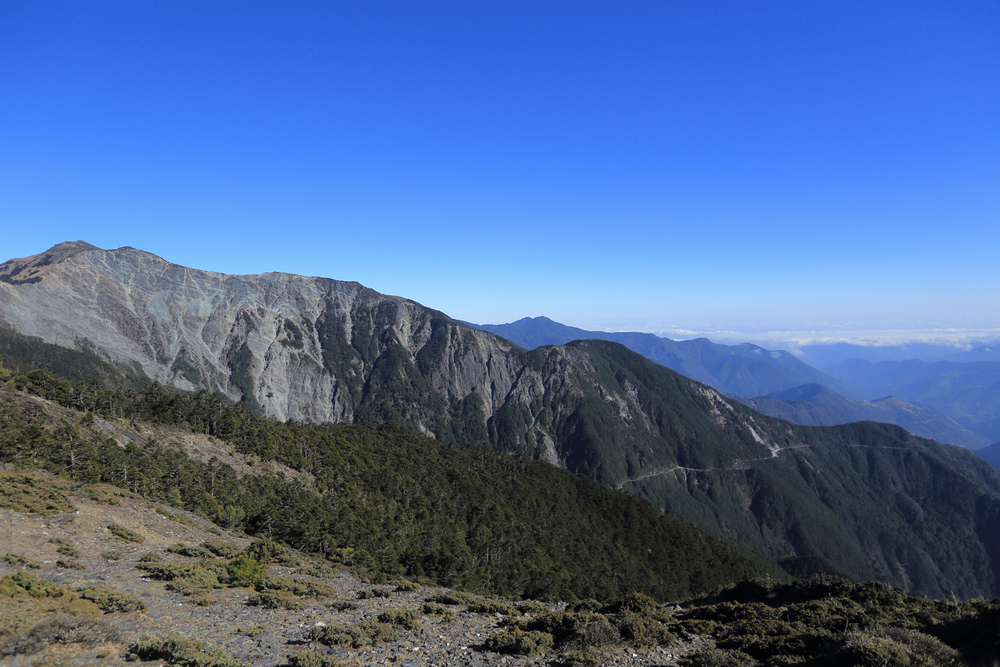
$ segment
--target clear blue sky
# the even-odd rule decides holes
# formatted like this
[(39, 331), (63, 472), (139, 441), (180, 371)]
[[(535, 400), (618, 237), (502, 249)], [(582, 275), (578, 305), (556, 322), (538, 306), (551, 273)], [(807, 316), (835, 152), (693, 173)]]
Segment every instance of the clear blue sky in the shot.
[(1000, 6), (998, 2), (376, 2), (122, 2), (0, 0), (0, 256), (33, 255), (60, 241), (82, 239), (105, 248), (133, 245), (184, 265), (230, 273), (282, 271), (358, 281), (382, 292), (407, 296), (463, 320), (497, 323), (540, 314), (580, 327), (664, 330), (722, 327), (1000, 327)]

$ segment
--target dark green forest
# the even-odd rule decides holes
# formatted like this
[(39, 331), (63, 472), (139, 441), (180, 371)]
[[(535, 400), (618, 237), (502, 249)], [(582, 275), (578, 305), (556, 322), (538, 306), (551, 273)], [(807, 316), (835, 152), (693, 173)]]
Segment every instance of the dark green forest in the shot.
[[(365, 570), (374, 576), (404, 575), (486, 593), (543, 598), (612, 600), (638, 590), (662, 600), (677, 600), (712, 591), (723, 585), (758, 576), (787, 577), (775, 563), (660, 512), (645, 501), (541, 462), (478, 448), (446, 445), (393, 424), (317, 425), (278, 422), (260, 417), (209, 392), (185, 393), (155, 384), (144, 390), (106, 388), (100, 381), (70, 382), (37, 370), (14, 378), (3, 390), (0, 411), (0, 459), (22, 467), (44, 469), (84, 483), (107, 483), (202, 514), (225, 526), (236, 526)], [(239, 478), (233, 469), (216, 461), (205, 463), (154, 442), (119, 444), (92, 428), (96, 418), (179, 427), (219, 438), (254, 460), (275, 460), (305, 474), (289, 480), (262, 474)], [(25, 399), (25, 393), (46, 398), (74, 411), (54, 424), (38, 404)]]

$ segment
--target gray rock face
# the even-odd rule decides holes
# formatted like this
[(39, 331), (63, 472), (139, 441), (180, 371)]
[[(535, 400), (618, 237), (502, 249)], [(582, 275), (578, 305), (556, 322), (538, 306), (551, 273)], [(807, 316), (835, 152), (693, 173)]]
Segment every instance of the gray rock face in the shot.
[[(0, 265), (0, 316), (15, 330), (64, 347), (95, 350), (113, 362), (139, 365), (150, 378), (184, 389), (203, 388), (244, 400), (274, 418), (329, 422), (353, 420), (377, 361), (390, 349), (398, 348), (412, 365), (433, 339), (434, 359), (428, 353), (419, 367), (429, 386), (445, 400), (461, 400), (476, 392), (487, 417), (507, 401), (512, 391), (526, 397), (541, 390), (538, 373), (524, 375), (523, 363), (510, 344), (491, 334), (466, 327), (412, 301), (377, 293), (357, 283), (277, 273), (236, 276), (192, 269), (172, 264), (150, 253), (127, 247), (108, 251), (78, 242), (59, 244), (46, 253)], [(427, 423), (421, 425), (425, 432), (434, 433)]]

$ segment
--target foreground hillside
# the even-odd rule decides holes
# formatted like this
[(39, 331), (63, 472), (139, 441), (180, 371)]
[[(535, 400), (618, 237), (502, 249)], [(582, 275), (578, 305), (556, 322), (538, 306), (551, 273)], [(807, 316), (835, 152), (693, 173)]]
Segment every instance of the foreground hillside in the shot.
[(103, 484), (83, 485), (47, 473), (2, 466), (0, 474), (0, 664), (16, 667), (163, 664), (208, 667), (334, 667), (338, 665), (534, 665), (592, 667), (603, 665), (706, 667), (722, 665), (797, 664), (809, 666), (998, 665), (1000, 601), (958, 603), (907, 596), (883, 584), (853, 584), (835, 577), (782, 585), (766, 578), (723, 589), (715, 596), (667, 606), (633, 593), (612, 604), (499, 600), (403, 579), (362, 576), (324, 558), (298, 552), (264, 538), (250, 539), (239, 530), (212, 524), (197, 514), (138, 498), (129, 491)]
[[(253, 477), (279, 475), (305, 486), (310, 479), (291, 469), (228, 450), (219, 440), (192, 431), (84, 415), (8, 391), (1, 420), (40, 462), (53, 450), (45, 434), (57, 435), (64, 465), (61, 475), (0, 465), (0, 663), (10, 666), (164, 664), (210, 667), (333, 667), (337, 665), (571, 665), (678, 665), (682, 667), (771, 664), (832, 665), (998, 665), (1000, 602), (948, 602), (908, 596), (882, 583), (854, 584), (832, 577), (785, 585), (766, 575), (734, 586), (715, 587), (716, 595), (667, 606), (632, 591), (613, 601), (516, 601), (444, 589), (425, 577), (388, 576), (352, 547), (327, 547), (311, 554), (293, 550), (262, 536), (252, 539), (239, 528), (238, 512), (206, 499), (208, 509), (185, 510), (184, 492), (193, 462), (174, 456), (176, 487), (157, 490), (151, 470), (116, 460), (117, 485), (82, 482), (94, 461), (83, 455), (84, 443), (71, 437), (66, 419), (77, 415), (76, 429), (103, 432), (114, 449), (183, 449), (208, 462), (212, 475), (201, 480), (205, 489), (219, 492), (224, 470), (253, 487)], [(274, 506), (273, 528), (290, 519), (302, 524), (301, 507)], [(152, 502), (125, 488), (128, 475), (146, 494), (164, 493), (169, 504)], [(18, 413), (32, 413), (36, 430), (16, 428)], [(530, 562), (514, 562), (514, 568), (532, 569)], [(581, 541), (565, 545), (580, 553)]]
[[(77, 242), (58, 246), (43, 254), (0, 264), (1, 345), (10, 342), (10, 355), (47, 360), (74, 353), (74, 378), (102, 377), (121, 386), (143, 386), (143, 376), (189, 388), (204, 387), (240, 401), (254, 414), (273, 417), (284, 425), (260, 426), (280, 447), (246, 435), (255, 422), (220, 410), (208, 425), (234, 422), (231, 443), (322, 478), (326, 470), (351, 469), (308, 444), (363, 432), (289, 424), (285, 421), (395, 423), (435, 439), (421, 441), (432, 457), (456, 450), (441, 443), (477, 446), (544, 460), (602, 483), (647, 498), (655, 507), (802, 572), (809, 565), (891, 583), (908, 591), (939, 597), (993, 597), (1000, 589), (1000, 474), (973, 454), (912, 436), (901, 429), (866, 423), (828, 428), (798, 426), (762, 415), (611, 341), (584, 341), (527, 352), (487, 332), (478, 331), (406, 299), (382, 295), (354, 283), (282, 274), (231, 276), (185, 268), (129, 247), (108, 252)], [(70, 406), (101, 411), (88, 391), (75, 391)], [(502, 569), (485, 534), (470, 552), (477, 558), (488, 548), (490, 566)], [(479, 562), (456, 552), (474, 581)], [(475, 514), (462, 507), (462, 520), (472, 526), (490, 511)], [(405, 496), (389, 507), (420, 513)], [(401, 554), (379, 547), (368, 551), (391, 561)], [(454, 532), (440, 531), (433, 539), (452, 545)], [(351, 535), (378, 535), (356, 525)], [(20, 357), (9, 360), (20, 369), (30, 366)], [(368, 429), (374, 438), (389, 437), (385, 431)], [(424, 478), (415, 474), (412, 488), (420, 488)]]
[[(282, 540), (298, 548), (327, 554), (334, 560), (390, 576), (426, 577), (443, 584), (502, 595), (614, 600), (635, 589), (663, 600), (677, 600), (754, 576), (784, 576), (774, 563), (656, 510), (649, 503), (546, 464), (480, 449), (444, 445), (391, 424), (318, 426), (286, 424), (260, 419), (204, 392), (195, 397), (155, 386), (143, 393), (101, 390), (97, 385), (58, 381), (37, 370), (0, 388), (0, 454), (5, 462), (49, 470), (86, 483), (105, 483), (201, 513), (219, 523)], [(36, 397), (41, 396), (93, 412), (60, 408)]]

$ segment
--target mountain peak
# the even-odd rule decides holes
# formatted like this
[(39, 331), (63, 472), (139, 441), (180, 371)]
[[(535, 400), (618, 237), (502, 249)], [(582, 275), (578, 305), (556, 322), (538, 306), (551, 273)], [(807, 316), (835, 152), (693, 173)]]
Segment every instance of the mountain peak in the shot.
[(0, 281), (15, 285), (40, 282), (48, 271), (48, 267), (61, 262), (83, 252), (98, 251), (103, 249), (81, 240), (58, 243), (43, 253), (24, 258), (12, 259), (0, 265)]

